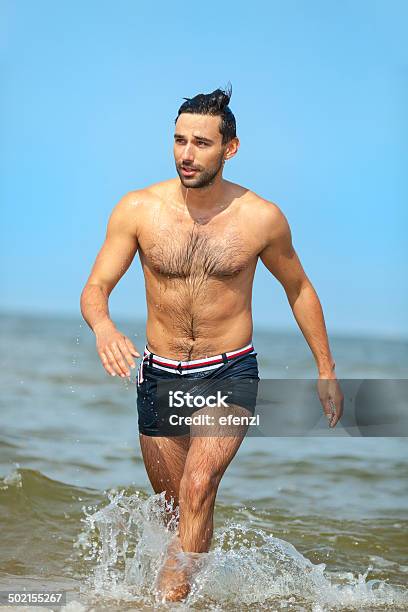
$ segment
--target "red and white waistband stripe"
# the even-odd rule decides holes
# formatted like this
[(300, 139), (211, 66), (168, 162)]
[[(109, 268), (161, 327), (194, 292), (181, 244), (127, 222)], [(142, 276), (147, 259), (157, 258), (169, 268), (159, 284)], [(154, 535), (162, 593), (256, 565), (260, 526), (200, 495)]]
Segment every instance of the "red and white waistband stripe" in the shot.
[[(167, 371), (172, 372), (177, 371), (181, 373), (185, 373), (192, 370), (199, 371), (211, 370), (223, 364), (224, 360), (222, 354), (200, 359), (188, 361), (179, 361), (172, 359), (168, 359), (151, 353), (146, 346), (144, 352), (142, 363), (148, 360), (151, 354), (152, 356), (151, 360), (152, 366)], [(251, 343), (239, 349), (225, 353), (227, 360), (240, 356), (253, 353), (255, 352), (252, 343)]]

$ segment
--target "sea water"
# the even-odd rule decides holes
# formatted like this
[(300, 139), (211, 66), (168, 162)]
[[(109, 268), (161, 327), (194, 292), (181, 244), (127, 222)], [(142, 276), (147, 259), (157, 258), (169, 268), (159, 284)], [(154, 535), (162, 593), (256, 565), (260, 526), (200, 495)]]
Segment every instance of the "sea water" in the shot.
[[(154, 495), (145, 472), (138, 439), (134, 373), (131, 381), (106, 376), (96, 354), (94, 337), (80, 318), (34, 317), (11, 315), (2, 317), (2, 337), (0, 463), (0, 589), (64, 590), (67, 594), (66, 610), (187, 609), (208, 610), (404, 610), (408, 609), (407, 501), (407, 437), (352, 437), (345, 428), (336, 428), (336, 435), (247, 437), (221, 481), (215, 509), (214, 539), (210, 551), (201, 556), (189, 596), (183, 604), (160, 604), (154, 591), (155, 581), (176, 524), (164, 519), (171, 510), (162, 495)], [(341, 337), (330, 340), (342, 378), (398, 379), (407, 378), (407, 343), (390, 339)], [(314, 378), (314, 363), (301, 336), (264, 331), (253, 336), (263, 378)], [(145, 340), (141, 323), (123, 322), (122, 328), (141, 351)]]

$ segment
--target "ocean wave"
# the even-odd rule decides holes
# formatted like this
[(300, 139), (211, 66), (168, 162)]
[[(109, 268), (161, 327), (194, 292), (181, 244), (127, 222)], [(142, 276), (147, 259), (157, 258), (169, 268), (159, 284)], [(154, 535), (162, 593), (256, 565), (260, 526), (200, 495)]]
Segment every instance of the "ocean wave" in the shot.
[[(0, 575), (10, 581), (37, 578), (43, 583), (54, 584), (56, 578), (70, 582), (72, 600), (66, 608), (67, 612), (105, 609), (121, 611), (127, 608), (143, 609), (161, 606), (156, 584), (166, 550), (177, 529), (177, 509), (168, 504), (163, 494), (149, 495), (132, 487), (102, 491), (58, 482), (35, 470), (17, 468), (0, 480), (0, 510), (2, 522), (2, 544), (0, 556)], [(408, 606), (408, 590), (397, 582), (392, 584), (386, 576), (398, 564), (381, 556), (380, 550), (358, 571), (349, 571), (352, 564), (349, 556), (357, 538), (363, 534), (367, 545), (369, 540), (368, 524), (342, 523), (333, 519), (320, 528), (312, 516), (290, 517), (291, 532), (287, 534), (295, 541), (308, 540), (310, 545), (309, 557), (313, 558), (313, 547), (337, 555), (335, 561), (314, 563), (292, 543), (270, 531), (276, 527), (283, 517), (267, 507), (263, 512), (254, 509), (218, 505), (216, 513), (219, 523), (214, 532), (213, 544), (209, 552), (198, 555), (181, 553), (180, 564), (192, 559), (195, 563), (190, 592), (180, 609), (214, 610), (291, 610), (317, 612), (333, 610), (406, 610)], [(389, 524), (384, 520), (375, 527), (383, 529)], [(388, 537), (384, 535), (384, 549), (391, 544)], [(401, 566), (399, 576), (406, 575), (406, 566)], [(346, 546), (341, 561), (339, 550)]]

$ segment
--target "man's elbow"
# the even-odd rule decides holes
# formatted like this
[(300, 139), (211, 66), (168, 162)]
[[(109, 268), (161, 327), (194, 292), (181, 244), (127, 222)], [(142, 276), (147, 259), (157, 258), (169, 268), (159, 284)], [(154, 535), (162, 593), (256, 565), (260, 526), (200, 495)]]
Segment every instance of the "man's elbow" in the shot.
[(302, 294), (306, 291), (308, 292), (311, 291), (315, 293), (313, 286), (307, 277), (297, 279), (297, 280), (288, 284), (284, 287), (289, 302), (292, 307)]
[(82, 291), (82, 293), (89, 290), (96, 290), (94, 289), (100, 290), (104, 293), (108, 295), (111, 293), (112, 287), (106, 282), (99, 278), (93, 277), (94, 278), (89, 278), (84, 287)]
[(89, 301), (93, 301), (92, 297), (96, 295), (100, 296), (102, 294), (106, 299), (110, 296), (110, 291), (108, 287), (103, 283), (96, 280), (88, 280), (82, 290), (80, 297), (80, 305), (82, 312), (84, 307)]

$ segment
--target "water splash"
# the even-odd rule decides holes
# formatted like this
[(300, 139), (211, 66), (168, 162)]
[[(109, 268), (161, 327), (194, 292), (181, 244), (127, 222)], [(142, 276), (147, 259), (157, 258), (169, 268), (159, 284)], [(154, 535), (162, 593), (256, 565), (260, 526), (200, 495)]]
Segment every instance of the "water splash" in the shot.
[[(2, 489), (6, 489), (10, 486), (14, 486), (18, 488), (22, 488), (22, 477), (20, 472), (16, 469), (15, 469), (2, 480), (2, 484), (0, 486), (0, 490)], [(16, 468), (20, 467), (18, 466), (20, 465), (16, 464)]]
[(82, 549), (83, 560), (91, 562), (92, 570), (86, 582), (86, 591), (91, 592), (98, 596), (117, 598), (134, 601), (135, 595), (140, 603), (152, 601), (152, 586), (161, 566), (163, 555), (175, 531), (179, 512), (173, 508), (172, 504), (166, 501), (164, 493), (143, 499), (138, 492), (129, 496), (123, 491), (118, 492), (112, 491), (108, 493), (109, 504), (93, 513), (85, 508), (85, 527), (74, 546)]
[[(327, 572), (325, 564), (314, 564), (296, 550), (293, 545), (249, 524), (227, 521), (225, 525), (215, 531), (212, 549), (203, 555), (192, 580), (191, 590), (184, 604), (178, 604), (180, 609), (225, 610), (275, 609), (306, 610), (313, 612), (333, 610), (405, 610), (408, 604), (407, 592), (380, 580), (365, 580), (371, 568), (356, 577), (351, 573)], [(84, 528), (75, 544), (87, 565), (88, 574), (82, 593), (88, 601), (115, 600), (132, 602), (134, 606), (157, 605), (158, 600), (155, 591), (155, 583), (165, 557), (165, 552), (177, 528), (178, 512), (166, 500), (163, 494), (147, 497), (139, 493), (127, 495), (124, 490), (119, 492), (111, 491), (108, 495), (109, 503), (102, 508), (89, 507), (85, 509)]]

